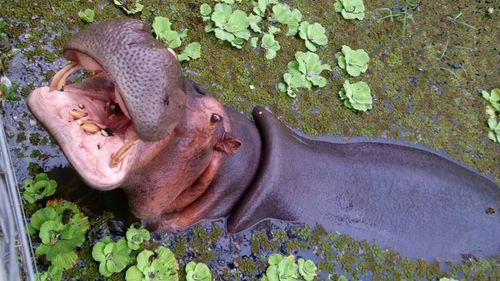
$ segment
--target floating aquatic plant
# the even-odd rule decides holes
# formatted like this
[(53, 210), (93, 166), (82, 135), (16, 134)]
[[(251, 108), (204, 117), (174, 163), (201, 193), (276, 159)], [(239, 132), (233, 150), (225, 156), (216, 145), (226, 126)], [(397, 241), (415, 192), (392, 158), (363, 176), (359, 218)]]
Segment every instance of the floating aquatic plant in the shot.
[(299, 258), (297, 264), (298, 262), (298, 269), (300, 274), (304, 280), (308, 281), (312, 281), (316, 275), (317, 269), (316, 265), (315, 264), (312, 260), (305, 260), (301, 258)]
[(354, 19), (363, 20), (365, 15), (365, 9), (364, 5), (363, 0), (337, 0), (334, 5), (334, 8), (336, 12), (341, 13), (344, 19)]
[(230, 42), (233, 47), (241, 48), (243, 43), (249, 39), (251, 35), (249, 30), (250, 22), (247, 15), (244, 11), (238, 10), (233, 11), (232, 7), (229, 4), (219, 3), (215, 5), (212, 15), (211, 13), (211, 21), (205, 29), (206, 32), (214, 32), (216, 37), (221, 40)]
[(142, 11), (144, 7), (141, 3), (141, 0), (135, 0), (134, 6), (132, 7), (128, 5), (132, 5), (128, 3), (133, 1), (125, 1), (115, 0), (113, 1), (115, 5), (121, 8), (128, 14), (135, 14)]
[(126, 231), (127, 244), (130, 249), (135, 250), (139, 249), (141, 244), (145, 241), (148, 241), (150, 238), (150, 234), (148, 230), (143, 228), (139, 228), (137, 229), (133, 226), (132, 226)]
[(272, 9), (273, 13), (273, 19), (282, 24), (287, 25), (288, 29), (286, 36), (295, 36), (299, 30), (300, 23), (302, 20), (302, 14), (299, 10), (295, 9), (291, 10), (291, 9), (288, 5), (279, 3), (279, 4), (274, 5)]
[(488, 104), (491, 108), (491, 110), (493, 110), (496, 112), (500, 112), (500, 89), (496, 88), (495, 88), (489, 93), (486, 91), (482, 91), (482, 96), (488, 103)]
[(367, 53), (363, 49), (353, 50), (348, 46), (343, 45), (341, 53), (339, 51), (336, 55), (338, 62), (339, 67), (346, 70), (350, 76), (358, 77), (362, 73), (366, 72), (368, 68), (369, 57)]
[(186, 280), (189, 281), (211, 281), (212, 279), (211, 273), (207, 265), (203, 263), (201, 263), (189, 262), (186, 266), (185, 270), (186, 272)]
[(317, 51), (316, 45), (322, 46), (328, 44), (328, 39), (326, 35), (326, 30), (321, 24), (317, 23), (310, 24), (308, 21), (304, 21), (300, 24), (299, 31), (299, 35), (305, 42), (306, 48), (313, 52)]
[(171, 29), (171, 23), (169, 19), (165, 17), (157, 16), (154, 20), (152, 25), (153, 31), (158, 39), (162, 41), (170, 48), (174, 49), (180, 47), (183, 39), (187, 36), (187, 29), (180, 33)]
[(301, 88), (305, 88), (310, 89), (314, 86), (319, 87), (325, 87), (327, 83), (327, 79), (321, 76), (321, 72), (324, 70), (332, 70), (329, 64), (322, 64), (317, 54), (310, 52), (305, 53), (300, 51), (295, 54), (296, 60), (289, 62), (288, 67), (288, 72), (283, 75), (285, 83), (281, 83), (278, 85), (280, 92), (286, 92), (291, 97), (296, 97), (295, 90)]
[[(3, 95), (7, 101), (13, 102), (17, 100), (15, 94), (18, 88), (18, 85), (13, 83), (5, 76), (1, 77), (0, 78), (0, 99)], [(0, 54), (2, 51), (2, 46), (0, 41)], [(0, 71), (2, 66), (1, 58), (0, 59)], [(0, 39), (2, 39), (1, 33), (1, 29), (0, 32)]]
[(179, 267), (174, 254), (167, 248), (160, 246), (154, 252), (147, 250), (143, 250), (137, 257), (137, 264), (131, 267), (127, 270), (125, 280), (128, 281), (178, 281), (178, 271)]
[(44, 255), (51, 264), (62, 269), (69, 269), (78, 261), (78, 257), (74, 250), (79, 247), (84, 243), (86, 233), (89, 228), (88, 218), (81, 213), (76, 205), (63, 200), (55, 200), (47, 202), (48, 207), (40, 209), (32, 215), (28, 229), (29, 233), (33, 235), (38, 234), (42, 243), (36, 248), (35, 253), (38, 257)]
[(250, 27), (254, 32), (258, 33), (262, 33), (262, 31), (258, 24), (262, 21), (262, 19), (261, 17), (257, 15), (252, 14), (248, 16), (249, 23)]
[(500, 89), (495, 88), (489, 93), (486, 91), (482, 91), (482, 95), (483, 99), (487, 101), (486, 110), (489, 116), (487, 123), (489, 128), (488, 136), (491, 140), (495, 142), (500, 143), (500, 123), (498, 118), (500, 111)]
[(372, 108), (372, 98), (369, 87), (366, 83), (362, 81), (354, 83), (355, 84), (350, 84), (349, 80), (344, 81), (343, 89), (339, 90), (339, 95), (344, 102), (344, 105), (349, 108), (364, 112)]
[(78, 16), (84, 21), (88, 23), (92, 23), (94, 20), (95, 13), (94, 10), (90, 9), (86, 9), (82, 11), (80, 11), (78, 12)]
[(268, 6), (272, 4), (276, 4), (278, 3), (277, 0), (259, 0), (256, 2), (254, 2), (253, 12), (257, 15), (263, 18), (264, 17)]
[(58, 267), (54, 266), (50, 266), (45, 272), (40, 272), (36, 274), (35, 279), (38, 281), (58, 281), (62, 279), (62, 269)]
[(274, 58), (276, 56), (277, 52), (281, 48), (279, 42), (275, 40), (274, 35), (271, 33), (267, 33), (263, 35), (261, 42), (261, 46), (265, 49), (266, 49), (266, 53), (265, 57), (269, 60)]
[(24, 182), (23, 188), (23, 192), (22, 194), (24, 199), (31, 204), (32, 204), (41, 199), (52, 195), (55, 193), (57, 186), (57, 182), (48, 178), (47, 174), (43, 173), (40, 173), (36, 175), (34, 179), (29, 179)]
[(92, 256), (95, 261), (99, 262), (99, 271), (103, 276), (108, 277), (114, 273), (121, 272), (128, 264), (130, 260), (129, 256), (131, 251), (127, 244), (127, 242), (124, 238), (116, 242), (113, 242), (110, 237), (106, 236), (102, 241), (95, 244), (92, 250)]
[(192, 42), (186, 46), (182, 53), (178, 55), (178, 59), (180, 62), (184, 61), (188, 61), (200, 58), (201, 56), (201, 44), (198, 42)]

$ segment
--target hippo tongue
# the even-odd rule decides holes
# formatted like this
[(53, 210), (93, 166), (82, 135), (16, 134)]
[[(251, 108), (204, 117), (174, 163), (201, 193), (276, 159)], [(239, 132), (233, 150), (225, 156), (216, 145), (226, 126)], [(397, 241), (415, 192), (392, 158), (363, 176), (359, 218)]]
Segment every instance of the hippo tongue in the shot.
[(78, 33), (69, 40), (65, 46), (63, 53), (65, 58), (71, 61), (76, 65), (80, 65), (88, 70), (96, 72), (105, 71), (113, 79), (118, 95), (117, 99), (123, 111), (132, 121), (133, 127), (141, 139), (147, 141), (156, 141), (162, 139), (168, 131), (176, 125), (181, 117), (186, 99), (180, 65), (172, 53), (150, 35), (150, 30), (141, 21), (129, 19), (125, 20), (117, 20), (100, 24), (94, 25)]

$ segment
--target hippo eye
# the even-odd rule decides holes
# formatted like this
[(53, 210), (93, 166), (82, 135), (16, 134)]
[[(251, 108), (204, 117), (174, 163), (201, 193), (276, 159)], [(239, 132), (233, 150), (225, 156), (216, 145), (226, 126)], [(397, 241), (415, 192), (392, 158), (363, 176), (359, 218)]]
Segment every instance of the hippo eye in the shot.
[(211, 116), (211, 120), (210, 118), (211, 123), (217, 123), (221, 121), (222, 121), (222, 117), (218, 114), (214, 113)]

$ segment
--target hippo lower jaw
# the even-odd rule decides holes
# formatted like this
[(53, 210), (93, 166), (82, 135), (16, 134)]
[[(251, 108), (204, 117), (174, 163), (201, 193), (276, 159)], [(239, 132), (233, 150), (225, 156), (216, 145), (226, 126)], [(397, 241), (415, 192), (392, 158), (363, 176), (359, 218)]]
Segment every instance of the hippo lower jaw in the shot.
[[(38, 120), (47, 127), (59, 144), (70, 162), (79, 172), (86, 182), (100, 190), (110, 190), (119, 186), (125, 179), (131, 167), (137, 151), (137, 145), (141, 142), (129, 119), (126, 115), (119, 93), (116, 89), (111, 78), (106, 73), (101, 73), (80, 83), (64, 86), (65, 78), (61, 79), (57, 73), (51, 86), (56, 88), (54, 90), (47, 87), (38, 88), (29, 96), (28, 105)], [(56, 89), (65, 87), (60, 91)]]

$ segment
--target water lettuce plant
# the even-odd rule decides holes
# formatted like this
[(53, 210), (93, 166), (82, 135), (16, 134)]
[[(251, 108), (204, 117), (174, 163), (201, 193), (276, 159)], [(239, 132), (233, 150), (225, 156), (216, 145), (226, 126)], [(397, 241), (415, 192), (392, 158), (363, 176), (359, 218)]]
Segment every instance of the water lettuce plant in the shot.
[(182, 53), (178, 55), (178, 59), (180, 62), (193, 60), (201, 57), (201, 44), (198, 42), (192, 42), (186, 46)]
[(337, 0), (334, 5), (334, 8), (336, 12), (341, 13), (344, 19), (354, 19), (363, 20), (365, 15), (365, 9), (364, 5), (363, 0)]
[(277, 0), (259, 0), (256, 2), (254, 2), (253, 12), (257, 15), (261, 17), (261, 18), (265, 17), (265, 14), (268, 6), (272, 4), (276, 4), (278, 3)]
[(297, 264), (293, 255), (290, 255), (286, 257), (280, 254), (273, 254), (269, 256), (268, 261), (269, 266), (266, 271), (261, 280), (262, 281), (300, 281), (298, 280), (312, 281), (317, 273), (317, 268), (313, 261), (309, 260), (299, 259)]
[(212, 13), (212, 9), (210, 5), (206, 3), (202, 3), (204, 4), (200, 5), (200, 13), (202, 17), (203, 21), (207, 21), (210, 20), (210, 14)]
[(317, 268), (315, 264), (312, 260), (305, 260), (301, 258), (299, 258), (297, 262), (298, 264), (298, 269), (300, 274), (304, 280), (308, 281), (312, 281), (316, 275), (317, 273)]
[(274, 58), (276, 56), (277, 52), (281, 48), (279, 42), (275, 40), (275, 36), (271, 33), (267, 33), (263, 35), (261, 42), (261, 46), (265, 49), (266, 49), (266, 53), (265, 57), (269, 60)]
[(127, 243), (128, 247), (132, 250), (137, 250), (141, 247), (140, 246), (144, 241), (148, 241), (150, 238), (150, 234), (148, 230), (143, 228), (137, 228), (137, 229), (133, 226), (132, 226), (127, 230), (126, 235)]
[(87, 217), (83, 215), (75, 204), (62, 200), (52, 200), (47, 203), (47, 207), (37, 211), (32, 215), (28, 229), (29, 233), (33, 235), (38, 234), (41, 241), (40, 245), (36, 248), (35, 253), (38, 256), (44, 256), (52, 265), (62, 269), (69, 269), (78, 261), (78, 257), (75, 251), (76, 248), (81, 246), (85, 240), (86, 233), (89, 228), (89, 222)]
[(289, 6), (285, 4), (280, 3), (275, 5), (274, 5), (272, 9), (273, 13), (273, 19), (278, 22), (287, 26), (288, 30), (286, 34), (288, 36), (295, 36), (299, 30), (300, 23), (302, 20), (302, 13), (297, 9), (292, 10)]
[(29, 179), (24, 182), (22, 195), (25, 200), (31, 204), (32, 204), (41, 199), (52, 195), (55, 193), (57, 186), (57, 182), (48, 178), (47, 174), (43, 173), (38, 173), (34, 179)]
[(258, 24), (262, 21), (262, 19), (261, 17), (257, 15), (252, 14), (248, 16), (249, 25), (252, 30), (257, 33), (262, 33), (262, 31)]
[(313, 52), (317, 51), (316, 45), (322, 46), (328, 44), (328, 39), (326, 35), (326, 30), (321, 24), (317, 23), (310, 24), (308, 21), (304, 21), (300, 24), (299, 31), (299, 35), (305, 42), (306, 48)]
[(325, 87), (327, 83), (327, 79), (321, 76), (321, 72), (324, 70), (331, 70), (331, 66), (327, 64), (322, 64), (317, 54), (310, 52), (305, 53), (300, 51), (295, 54), (295, 60), (288, 63), (288, 72), (283, 75), (285, 83), (280, 83), (278, 86), (280, 91), (286, 93), (291, 97), (296, 97), (295, 90), (301, 88), (305, 88), (310, 89), (314, 86), (321, 87)]
[(488, 133), (488, 138), (492, 140), (494, 142), (500, 143), (500, 123), (497, 118), (491, 117), (493, 118), (489, 118), (487, 122), (490, 130)]
[(485, 100), (488, 102), (488, 106), (490, 106), (492, 110), (496, 112), (500, 112), (500, 89), (496, 88), (494, 90), (493, 88), (489, 94), (488, 92), (483, 90), (481, 93), (484, 100)]
[(486, 111), (490, 117), (487, 122), (489, 129), (488, 136), (491, 140), (495, 142), (500, 143), (500, 122), (498, 118), (500, 111), (500, 89), (496, 88), (490, 91), (490, 94), (486, 91), (482, 91), (482, 95), (483, 99), (487, 101)]
[(339, 67), (346, 70), (348, 74), (354, 77), (358, 77), (361, 73), (365, 73), (368, 68), (369, 57), (367, 53), (363, 49), (353, 50), (347, 45), (342, 46), (342, 51), (337, 53), (336, 56), (338, 63)]
[(350, 84), (349, 80), (344, 81), (343, 89), (339, 90), (339, 95), (344, 102), (344, 105), (348, 108), (364, 112), (372, 108), (372, 98), (369, 87), (366, 83), (362, 81), (354, 83), (355, 84)]
[(221, 40), (230, 42), (233, 47), (241, 48), (243, 43), (249, 39), (251, 35), (249, 30), (250, 22), (247, 15), (244, 11), (238, 10), (233, 11), (232, 7), (229, 4), (219, 3), (215, 5), (211, 18), (212, 22), (205, 28), (205, 32), (214, 32), (216, 37)]
[(78, 16), (84, 21), (88, 23), (92, 23), (94, 20), (95, 13), (94, 10), (90, 9), (86, 9), (82, 11), (80, 11), (78, 12)]
[(39, 281), (58, 281), (62, 279), (62, 269), (56, 266), (51, 266), (44, 272), (38, 272), (35, 277), (36, 280)]
[(186, 272), (186, 280), (189, 281), (211, 281), (212, 279), (211, 273), (207, 265), (203, 263), (201, 263), (189, 262), (186, 266), (185, 270)]
[(130, 267), (126, 272), (125, 281), (179, 281), (178, 272), (179, 266), (172, 251), (167, 248), (160, 246), (153, 252), (149, 250), (144, 250), (137, 255), (137, 264)]
[[(132, 2), (133, 1), (128, 1), (112, 0), (116, 7), (117, 6), (121, 8), (128, 14), (135, 14), (142, 11), (144, 7), (141, 3), (141, 0), (135, 0), (135, 3), (133, 7), (130, 6), (132, 5), (128, 2)], [(125, 2), (125, 4), (123, 3), (121, 2)]]
[(174, 49), (180, 47), (183, 39), (187, 36), (187, 29), (180, 33), (171, 29), (171, 23), (169, 19), (165, 17), (157, 16), (154, 20), (152, 25), (153, 31), (158, 39), (162, 41), (170, 48)]
[(110, 237), (106, 236), (102, 241), (95, 244), (92, 250), (92, 256), (95, 261), (99, 262), (99, 271), (103, 276), (108, 277), (115, 273), (120, 272), (125, 269), (128, 264), (130, 260), (129, 256), (131, 251), (127, 245), (127, 241), (125, 239), (121, 239), (117, 242), (113, 242)]
[[(17, 100), (17, 99), (15, 95), (19, 85), (11, 83), (5, 76), (0, 78), (0, 94), (1, 92), (0, 98), (5, 95), (5, 100), (13, 102)], [(0, 68), (1, 66), (1, 61), (0, 63)], [(0, 33), (1, 34), (1, 30)], [(1, 39), (1, 35), (0, 36)]]

